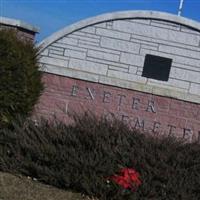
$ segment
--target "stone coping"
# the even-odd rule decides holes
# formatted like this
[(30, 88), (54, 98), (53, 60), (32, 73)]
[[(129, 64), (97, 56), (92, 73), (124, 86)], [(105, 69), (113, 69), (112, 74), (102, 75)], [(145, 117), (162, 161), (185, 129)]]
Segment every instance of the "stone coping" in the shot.
[(52, 43), (62, 37), (82, 28), (96, 24), (108, 21), (114, 20), (125, 19), (130, 19), (128, 18), (135, 19), (153, 19), (162, 20), (175, 23), (178, 24), (184, 25), (194, 29), (200, 31), (200, 23), (190, 19), (172, 14), (167, 13), (163, 12), (153, 11), (146, 11), (142, 10), (134, 11), (130, 10), (132, 11), (124, 11), (108, 13), (89, 18), (85, 19), (73, 24), (66, 27), (56, 32), (45, 39), (38, 44), (39, 48), (40, 46), (40, 52)]
[(35, 27), (27, 23), (20, 20), (13, 19), (5, 17), (0, 16), (0, 24), (4, 24), (5, 25), (17, 27), (25, 29), (32, 32), (37, 33), (39, 32), (39, 28), (37, 27)]

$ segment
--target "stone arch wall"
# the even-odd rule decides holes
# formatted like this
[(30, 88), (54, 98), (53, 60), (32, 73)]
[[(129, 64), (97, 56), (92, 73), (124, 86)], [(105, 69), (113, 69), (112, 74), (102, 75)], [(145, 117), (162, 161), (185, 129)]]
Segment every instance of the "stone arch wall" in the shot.
[[(130, 11), (124, 12), (111, 13), (84, 20), (66, 28), (54, 34), (40, 43), (41, 50), (40, 55), (41, 68), (45, 73), (44, 78), (47, 88), (41, 99), (38, 109), (41, 114), (55, 113), (65, 119), (69, 110), (79, 110), (89, 109), (99, 114), (114, 113), (123, 120), (133, 124), (134, 127), (152, 131), (178, 135), (182, 137), (197, 138), (200, 130), (200, 50), (200, 24), (188, 19), (165, 13), (149, 11)], [(170, 58), (172, 62), (168, 81), (164, 81), (156, 80), (142, 76), (146, 55), (150, 55)]]
[[(40, 44), (43, 48), (41, 52), (42, 57), (41, 61), (46, 71), (68, 76), (68, 77), (81, 78), (86, 80), (134, 89), (145, 92), (166, 96), (166, 95), (180, 99), (200, 102), (198, 94), (200, 91), (200, 81), (198, 77), (200, 74), (200, 29), (199, 25), (186, 19), (171, 15), (154, 12), (127, 12), (123, 13), (117, 13), (98, 17), (78, 23), (68, 28), (62, 30)], [(170, 73), (169, 82), (164, 82), (156, 81), (141, 77), (144, 63), (144, 55), (149, 54), (163, 56), (173, 59), (172, 68)]]

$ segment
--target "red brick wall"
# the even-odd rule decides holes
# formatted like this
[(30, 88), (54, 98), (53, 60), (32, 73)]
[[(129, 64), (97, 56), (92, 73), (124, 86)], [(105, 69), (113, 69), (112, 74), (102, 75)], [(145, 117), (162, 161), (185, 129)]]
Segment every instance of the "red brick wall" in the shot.
[(118, 118), (128, 123), (131, 127), (143, 130), (148, 132), (175, 135), (178, 137), (183, 137), (190, 140), (195, 139), (200, 139), (200, 104), (197, 104), (174, 99), (173, 98), (163, 97), (131, 90), (85, 81), (45, 73), (43, 79), (45, 86), (45, 90), (40, 99), (40, 101), (36, 107), (36, 112), (38, 116), (43, 116), (49, 118), (55, 115), (59, 118), (67, 122), (69, 121), (68, 113), (76, 112), (80, 113), (84, 111), (89, 110), (98, 115), (102, 115), (103, 114), (109, 117), (113, 114)]

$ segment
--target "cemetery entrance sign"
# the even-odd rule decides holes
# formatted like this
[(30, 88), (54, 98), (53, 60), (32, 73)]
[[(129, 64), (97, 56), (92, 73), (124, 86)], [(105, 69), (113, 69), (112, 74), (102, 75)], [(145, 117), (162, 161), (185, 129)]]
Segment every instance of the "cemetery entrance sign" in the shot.
[(127, 11), (106, 14), (84, 20), (63, 29), (44, 40), (39, 45), (41, 49), (40, 54), (40, 61), (41, 68), (44, 72), (43, 80), (46, 86), (45, 90), (36, 108), (36, 114), (48, 117), (55, 115), (64, 121), (68, 119), (68, 113), (73, 112), (81, 112), (89, 110), (93, 112), (98, 116), (103, 115), (109, 117), (114, 115), (134, 128), (149, 132), (173, 135), (191, 140), (200, 138), (200, 24), (194, 21), (181, 17), (165, 13), (149, 11)]

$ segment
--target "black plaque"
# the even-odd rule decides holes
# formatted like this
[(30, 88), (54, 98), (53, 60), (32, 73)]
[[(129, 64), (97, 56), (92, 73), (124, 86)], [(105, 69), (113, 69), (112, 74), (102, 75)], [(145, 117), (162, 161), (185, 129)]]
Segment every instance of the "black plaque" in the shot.
[(144, 77), (159, 80), (164, 81), (168, 81), (171, 67), (172, 63), (172, 59), (162, 57), (148, 54), (145, 57), (145, 61), (142, 76)]

